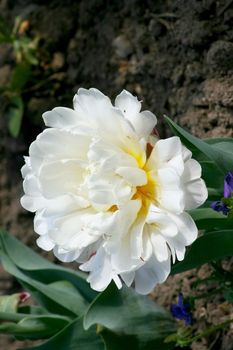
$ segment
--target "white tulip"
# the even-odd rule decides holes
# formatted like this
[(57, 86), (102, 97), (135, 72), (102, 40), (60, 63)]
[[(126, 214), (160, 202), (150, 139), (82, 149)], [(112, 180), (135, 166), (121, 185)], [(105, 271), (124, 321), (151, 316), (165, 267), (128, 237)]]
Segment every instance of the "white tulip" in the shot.
[(90, 272), (88, 279), (92, 288), (98, 291), (104, 290), (113, 279), (120, 289), (123, 280), (129, 287), (133, 283), (139, 293), (146, 294), (153, 290), (156, 284), (165, 281), (170, 272), (171, 262), (184, 259), (185, 247), (193, 242), (197, 236), (197, 227), (186, 211), (202, 204), (207, 199), (207, 189), (201, 177), (201, 168), (198, 162), (191, 158), (191, 152), (184, 147), (178, 137), (159, 140), (151, 135), (156, 123), (156, 117), (149, 111), (140, 112), (142, 102), (125, 90), (117, 96), (114, 107), (109, 98), (96, 89), (80, 89), (74, 98), (74, 109), (57, 107), (43, 115), (46, 126), (51, 127), (43, 131), (31, 145), (22, 170), (24, 190), (25, 194), (21, 200), (22, 206), (29, 211), (35, 212), (34, 227), (39, 237), (37, 241), (38, 246), (47, 251), (53, 250), (57, 258), (65, 262), (78, 261), (81, 270)]

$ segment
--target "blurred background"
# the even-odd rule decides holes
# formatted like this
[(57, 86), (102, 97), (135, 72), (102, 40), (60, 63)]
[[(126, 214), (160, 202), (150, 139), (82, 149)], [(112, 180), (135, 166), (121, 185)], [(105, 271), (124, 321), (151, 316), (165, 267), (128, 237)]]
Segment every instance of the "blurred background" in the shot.
[[(0, 224), (27, 244), (43, 254), (35, 245), (36, 236), (33, 232), (33, 216), (22, 209), (19, 203), (22, 192), (22, 182), (20, 169), (23, 164), (23, 155), (27, 155), (29, 145), (43, 129), (42, 113), (57, 106), (72, 107), (72, 98), (79, 87), (96, 87), (113, 99), (124, 88), (136, 95), (143, 101), (143, 109), (149, 109), (157, 115), (159, 132), (162, 137), (170, 136), (170, 132), (162, 119), (165, 113), (195, 135), (203, 138), (210, 137), (232, 136), (233, 128), (233, 0), (143, 0), (65, 0), (0, 0)], [(170, 279), (162, 286), (157, 288), (153, 296), (162, 305), (169, 306), (180, 290), (187, 294), (191, 293), (191, 284), (197, 278), (207, 277), (210, 272), (208, 266)], [(200, 300), (196, 308), (199, 329), (216, 322), (223, 322), (233, 311), (230, 305), (217, 296), (209, 302)], [(193, 345), (192, 350), (232, 350), (232, 331), (225, 331)], [(0, 293), (10, 293), (19, 289), (17, 283), (1, 270), (0, 279)], [(0, 350), (15, 349), (20, 345), (11, 339), (0, 336)]]

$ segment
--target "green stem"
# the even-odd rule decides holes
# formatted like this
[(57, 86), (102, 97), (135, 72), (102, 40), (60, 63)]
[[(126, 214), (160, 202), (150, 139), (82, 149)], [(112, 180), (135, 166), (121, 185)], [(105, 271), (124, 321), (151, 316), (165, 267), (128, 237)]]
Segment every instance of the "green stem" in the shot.
[(29, 314), (10, 313), (8, 312), (0, 312), (0, 321), (9, 321), (18, 322), (24, 318), (25, 317), (29, 316)]
[[(56, 317), (56, 315), (54, 314), (32, 314), (20, 313), (16, 313), (0, 312), (0, 322), (3, 321), (5, 321), (18, 322), (27, 317), (36, 317), (47, 317), (51, 316)], [(65, 320), (69, 322), (72, 320), (70, 318), (65, 316), (57, 315), (57, 318)]]

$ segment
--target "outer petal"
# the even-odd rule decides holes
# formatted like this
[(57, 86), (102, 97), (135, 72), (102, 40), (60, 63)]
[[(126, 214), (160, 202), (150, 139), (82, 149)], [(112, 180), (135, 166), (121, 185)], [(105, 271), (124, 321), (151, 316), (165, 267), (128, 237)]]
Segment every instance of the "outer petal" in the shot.
[(208, 196), (208, 194), (206, 186), (204, 182), (200, 177), (201, 177), (201, 167), (199, 163), (193, 159), (188, 159), (185, 163), (185, 168), (181, 180), (183, 184), (183, 188), (185, 197), (185, 208), (186, 210), (190, 210), (195, 208), (203, 204), (206, 200)]
[(36, 242), (37, 242), (37, 245), (42, 249), (46, 251), (49, 251), (53, 249), (55, 245), (55, 244), (50, 238), (47, 234), (44, 235), (39, 237)]
[(76, 160), (70, 160), (66, 161), (60, 160), (61, 161), (56, 161), (44, 164), (40, 171), (39, 177), (39, 181), (42, 195), (49, 199), (65, 194), (71, 193), (75, 195), (79, 195), (79, 187), (83, 181), (83, 170), (79, 164)]
[(176, 215), (169, 213), (169, 216), (174, 222), (177, 226), (178, 230), (178, 234), (176, 236), (172, 237), (167, 237), (166, 239), (169, 245), (174, 251), (176, 254), (178, 260), (183, 260), (185, 252), (185, 248), (186, 246), (191, 244), (197, 238), (198, 232), (197, 228), (194, 221), (193, 220), (189, 214), (185, 212), (181, 213), (183, 214), (177, 215)]
[(151, 259), (136, 271), (135, 272), (135, 289), (138, 293), (143, 294), (148, 294), (153, 290), (156, 285), (156, 284), (164, 282), (168, 276), (170, 272), (170, 256), (166, 261), (160, 262), (158, 261), (155, 256), (152, 256)]
[[(155, 145), (148, 161), (147, 162), (147, 169), (150, 170), (166, 166), (167, 167), (173, 167), (170, 163), (173, 159), (182, 154), (182, 147), (180, 139), (176, 136), (162, 140), (158, 140)], [(183, 161), (181, 158), (177, 158), (175, 163), (173, 160), (173, 165), (174, 167), (174, 164), (177, 169), (178, 174), (180, 174), (183, 170)]]
[(129, 92), (126, 90), (124, 90), (116, 97), (115, 102), (115, 106), (118, 108), (125, 114), (126, 118), (128, 118), (132, 117), (132, 118), (140, 112), (141, 108), (141, 103), (142, 102), (138, 101), (138, 98), (134, 96)]
[(206, 200), (208, 196), (208, 192), (204, 181), (200, 178), (191, 182), (187, 182), (185, 185), (185, 210), (189, 210), (194, 209), (203, 204)]
[(75, 110), (78, 114), (81, 120), (85, 122), (95, 131), (95, 135), (101, 136), (105, 140), (109, 140), (112, 144), (123, 145), (127, 137), (133, 137), (134, 133), (132, 128), (129, 123), (125, 120), (121, 111), (113, 107), (109, 98), (103, 94), (98, 90), (92, 88), (88, 90), (86, 89), (80, 88), (75, 96), (73, 101)]
[(122, 288), (122, 284), (119, 278), (112, 268), (110, 261), (110, 256), (106, 254), (106, 253), (103, 248), (99, 248), (96, 254), (90, 258), (90, 260), (84, 264), (83, 263), (80, 267), (81, 270), (90, 272), (87, 281), (90, 282), (92, 288), (98, 291), (102, 291), (107, 288), (113, 278), (118, 288)]
[(53, 224), (53, 230), (49, 231), (49, 235), (54, 242), (59, 246), (68, 251), (70, 251), (84, 248), (93, 243), (99, 240), (100, 237), (105, 236), (111, 232), (109, 228), (113, 226), (115, 218), (116, 213), (96, 213), (91, 208), (87, 208), (63, 217), (56, 219)]
[(180, 178), (175, 171), (171, 168), (162, 168), (158, 170), (158, 194), (159, 194), (157, 199), (160, 204), (162, 208), (178, 214), (184, 210), (184, 195), (180, 183)]
[(57, 246), (55, 246), (53, 250), (54, 255), (61, 261), (66, 263), (71, 262), (77, 260), (77, 259), (80, 255), (80, 250), (77, 250), (67, 251)]
[(75, 111), (69, 108), (61, 107), (57, 107), (50, 111), (46, 112), (43, 114), (43, 118), (46, 126), (53, 127), (60, 129), (67, 129), (67, 130), (71, 129), (76, 126), (79, 122), (79, 117)]
[(115, 104), (122, 112), (125, 116), (125, 118), (129, 120), (133, 127), (139, 138), (147, 138), (152, 131), (156, 124), (157, 120), (154, 114), (148, 111), (146, 111), (139, 113), (141, 109), (141, 102), (137, 98), (127, 91), (124, 90), (116, 97)]

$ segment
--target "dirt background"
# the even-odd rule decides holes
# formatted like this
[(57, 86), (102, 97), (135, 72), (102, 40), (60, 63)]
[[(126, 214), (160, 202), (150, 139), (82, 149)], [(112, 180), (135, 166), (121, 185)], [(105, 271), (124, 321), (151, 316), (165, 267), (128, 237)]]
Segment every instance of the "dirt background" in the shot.
[[(45, 111), (58, 105), (71, 106), (72, 97), (79, 87), (96, 87), (113, 98), (124, 88), (139, 96), (143, 101), (144, 108), (152, 111), (157, 115), (159, 122), (159, 131), (162, 137), (171, 135), (162, 118), (163, 114), (167, 114), (198, 137), (232, 136), (233, 130), (233, 1), (156, 0), (111, 0), (70, 0), (64, 1), (0, 0), (0, 12), (11, 28), (16, 15), (29, 22), (29, 37), (39, 37), (38, 55), (39, 63), (34, 72), (35, 82), (24, 93), (25, 110), (22, 129), (18, 138), (14, 139), (9, 135), (4, 117), (0, 117), (0, 224), (29, 245), (35, 247), (35, 234), (33, 233), (32, 216), (20, 207), (19, 199), (22, 194), (22, 182), (19, 168), (23, 165), (22, 155), (26, 155), (29, 144), (42, 129), (41, 114)], [(211, 324), (223, 322), (227, 318), (233, 315), (233, 309), (220, 295), (208, 300), (198, 300), (195, 316), (200, 330)], [(181, 276), (171, 277), (164, 285), (157, 288), (154, 294), (155, 299), (165, 306), (176, 300), (177, 293), (181, 290), (187, 295), (191, 292), (190, 283), (197, 278), (207, 276), (209, 272), (208, 266), (199, 270), (192, 271)], [(192, 350), (233, 350), (232, 330), (228, 329), (193, 345)], [(0, 86), (4, 86), (10, 79), (13, 63), (13, 55), (11, 47), (3, 43), (0, 47)], [(11, 291), (18, 287), (16, 282), (1, 271), (0, 286), (2, 293)], [(11, 339), (0, 336), (0, 350), (15, 349), (20, 345)], [(0, 95), (0, 113), (4, 114), (4, 98)]]

